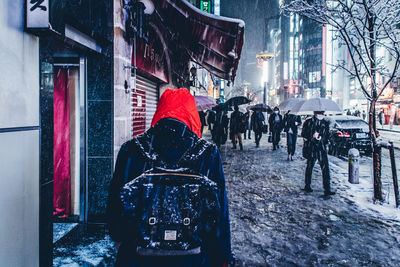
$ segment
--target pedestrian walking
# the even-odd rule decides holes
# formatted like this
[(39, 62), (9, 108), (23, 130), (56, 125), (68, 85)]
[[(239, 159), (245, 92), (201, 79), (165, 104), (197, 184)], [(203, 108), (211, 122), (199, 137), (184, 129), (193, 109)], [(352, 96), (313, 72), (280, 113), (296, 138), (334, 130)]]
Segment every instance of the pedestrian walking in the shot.
[(204, 111), (200, 111), (198, 112), (199, 114), (201, 125), (201, 135), (203, 134), (204, 126), (207, 126), (206, 121), (206, 115)]
[(234, 106), (234, 112), (232, 112), (230, 120), (230, 132), (232, 136), (232, 139), (233, 149), (236, 149), (237, 145), (238, 142), (239, 144), (240, 150), (243, 150), (242, 137), (242, 133), (246, 133), (246, 121), (245, 116), (241, 111), (240, 113), (239, 108), (236, 104), (236, 106)]
[(363, 120), (367, 119), (366, 118), (366, 113), (364, 109), (362, 113)]
[(287, 160), (292, 160), (293, 162), (293, 156), (295, 152), (297, 140), (298, 131), (298, 127), (302, 124), (300, 116), (294, 114), (290, 114), (290, 109), (285, 115), (283, 120), (284, 122), (284, 131), (286, 132), (287, 136), (287, 149), (288, 155)]
[(207, 113), (208, 113), (207, 118), (207, 122), (209, 131), (211, 132), (216, 119), (216, 112), (212, 110), (208, 110)]
[(378, 119), (381, 126), (383, 129), (383, 119), (384, 113), (382, 109), (378, 114)]
[[(116, 266), (154, 267), (163, 266), (228, 266), (228, 262), (232, 261), (227, 194), (226, 194), (224, 173), (219, 150), (216, 146), (200, 138), (201, 125), (193, 97), (187, 89), (167, 89), (161, 97), (150, 129), (143, 134), (123, 144), (118, 154), (114, 174), (110, 186), (107, 212), (109, 231), (112, 239), (118, 248)], [(202, 193), (201, 199), (186, 188), (194, 178), (197, 183), (190, 184), (191, 188), (198, 188)], [(197, 203), (202, 208), (194, 208), (193, 203)], [(175, 98), (183, 101), (176, 102)]]
[(259, 147), (260, 142), (262, 135), (263, 130), (265, 125), (265, 118), (263, 114), (260, 110), (255, 110), (251, 116), (251, 128), (254, 132), (255, 136), (255, 139), (256, 147)]
[(245, 140), (247, 135), (248, 137), (248, 139), (251, 140), (251, 115), (250, 110), (247, 110), (246, 114), (245, 112), (246, 126), (246, 130), (244, 134), (244, 138)]
[(327, 153), (327, 148), (329, 133), (329, 124), (328, 120), (324, 119), (324, 111), (315, 111), (313, 117), (305, 121), (303, 127), (301, 135), (304, 138), (303, 155), (307, 160), (307, 164), (305, 174), (305, 186), (304, 190), (307, 192), (312, 192), (311, 184), (312, 172), (316, 161), (318, 160), (320, 166), (322, 171), (324, 192), (324, 195), (327, 196), (335, 194), (335, 192), (331, 191), (330, 182), (330, 174), (328, 158)]
[(283, 128), (283, 119), (281, 114), (279, 114), (279, 108), (277, 107), (275, 107), (272, 114), (270, 115), (269, 120), (270, 134), (271, 132), (272, 138), (273, 150), (275, 150), (279, 148), (280, 136), (281, 133)]
[(229, 118), (227, 116), (227, 111), (222, 109), (217, 111), (216, 116), (216, 120), (213, 129), (213, 134), (214, 138), (213, 140), (215, 144), (219, 147), (224, 144), (226, 143), (228, 135)]

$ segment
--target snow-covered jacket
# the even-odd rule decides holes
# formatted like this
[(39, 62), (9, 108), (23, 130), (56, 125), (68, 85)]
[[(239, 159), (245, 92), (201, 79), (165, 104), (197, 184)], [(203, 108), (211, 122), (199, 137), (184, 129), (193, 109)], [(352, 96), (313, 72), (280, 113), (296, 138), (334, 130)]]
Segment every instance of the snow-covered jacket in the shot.
[[(309, 150), (302, 154), (307, 154), (314, 158), (320, 158), (320, 152), (327, 152), (327, 145), (329, 141), (329, 122), (325, 119), (319, 120), (314, 116), (311, 118), (306, 120), (304, 123), (301, 135), (305, 140), (303, 149)], [(320, 139), (313, 138), (314, 132), (318, 132)]]
[[(153, 127), (143, 134), (125, 143), (119, 151), (112, 181), (110, 186), (107, 213), (110, 235), (115, 242), (122, 242), (118, 254), (116, 266), (215, 266), (222, 266), (231, 258), (231, 250), (228, 205), (223, 168), (219, 150), (216, 146), (208, 142), (204, 142), (204, 148), (195, 156), (195, 160), (190, 162), (191, 166), (181, 166), (186, 168), (207, 170), (208, 178), (217, 183), (220, 189), (219, 197), (221, 208), (220, 218), (221, 223), (218, 242), (208, 245), (213, 248), (198, 255), (189, 256), (161, 257), (146, 257), (137, 255), (135, 250), (136, 246), (134, 238), (126, 235), (124, 221), (122, 217), (122, 204), (120, 198), (120, 192), (123, 185), (150, 169), (155, 156), (161, 159), (164, 165), (174, 166), (186, 151), (194, 146), (199, 140), (199, 136), (192, 131), (190, 126), (199, 125), (199, 122), (192, 121), (187, 124), (173, 117), (165, 117), (157, 112), (175, 114), (174, 112), (170, 113), (164, 104), (164, 109), (157, 109), (155, 118), (160, 118)], [(159, 102), (165, 102), (163, 98), (162, 96)], [(178, 116), (183, 116), (181, 111)], [(194, 121), (197, 116), (193, 115)]]

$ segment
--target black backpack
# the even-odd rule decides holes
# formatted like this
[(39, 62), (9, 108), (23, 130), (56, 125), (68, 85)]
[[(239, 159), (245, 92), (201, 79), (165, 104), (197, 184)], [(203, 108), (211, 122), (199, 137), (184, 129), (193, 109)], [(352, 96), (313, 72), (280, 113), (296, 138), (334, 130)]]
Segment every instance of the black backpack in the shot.
[[(136, 246), (136, 254), (144, 256), (178, 256), (199, 254), (207, 244), (211, 244), (216, 241), (219, 224), (219, 216), (220, 212), (219, 191), (217, 184), (206, 177), (189, 168), (181, 168), (174, 166), (176, 168), (161, 168), (156, 166), (126, 184), (122, 189), (120, 195), (123, 206), (124, 217), (127, 225), (134, 234)], [(190, 160), (191, 155), (200, 149), (196, 145), (191, 151), (187, 151), (180, 162)], [(205, 142), (202, 139), (199, 143)]]

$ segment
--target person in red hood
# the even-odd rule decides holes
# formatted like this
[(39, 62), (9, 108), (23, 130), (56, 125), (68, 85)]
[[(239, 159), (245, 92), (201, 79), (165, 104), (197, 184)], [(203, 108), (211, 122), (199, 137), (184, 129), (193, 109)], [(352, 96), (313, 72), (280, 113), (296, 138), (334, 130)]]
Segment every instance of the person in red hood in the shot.
[[(196, 107), (194, 98), (186, 88), (179, 89), (167, 89), (163, 94), (160, 99), (149, 130), (124, 144), (119, 151), (116, 163), (115, 170), (110, 186), (107, 213), (110, 236), (119, 248), (116, 266), (144, 266), (148, 267), (157, 266), (191, 267), (196, 266), (227, 267), (229, 262), (233, 262), (233, 256), (231, 252), (231, 244), (228, 205), (223, 168), (219, 149), (214, 145), (200, 138), (201, 134), (201, 122)], [(217, 216), (220, 223), (217, 230), (218, 235), (217, 239), (202, 246), (200, 254), (185, 256), (140, 256), (136, 252), (135, 236), (127, 235), (127, 226), (122, 215), (123, 207), (120, 197), (121, 188), (126, 184), (146, 171), (152, 168), (156, 157), (159, 164), (173, 168), (187, 168), (193, 170), (199, 170), (218, 185), (219, 191), (220, 212)], [(181, 162), (180, 160), (188, 150), (193, 151), (195, 148), (197, 152), (193, 160)]]

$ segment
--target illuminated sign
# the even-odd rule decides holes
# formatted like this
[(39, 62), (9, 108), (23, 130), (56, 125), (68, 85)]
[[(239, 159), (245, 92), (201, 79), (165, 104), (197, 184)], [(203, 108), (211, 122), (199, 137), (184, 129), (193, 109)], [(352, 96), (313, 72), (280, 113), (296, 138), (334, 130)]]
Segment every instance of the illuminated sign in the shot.
[(213, 13), (212, 12), (211, 10), (212, 6), (211, 0), (201, 0), (200, 3), (200, 9), (205, 12), (209, 13)]

